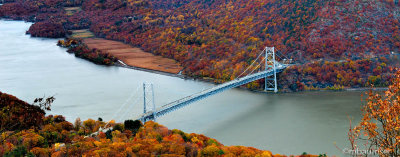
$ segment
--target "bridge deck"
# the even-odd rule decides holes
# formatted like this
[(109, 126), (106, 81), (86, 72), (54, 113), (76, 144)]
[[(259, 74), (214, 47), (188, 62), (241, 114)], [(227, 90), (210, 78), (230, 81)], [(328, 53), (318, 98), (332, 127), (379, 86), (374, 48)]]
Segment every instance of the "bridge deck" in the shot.
[[(135, 119), (143, 120), (142, 121), (144, 122), (150, 120), (154, 120), (156, 116), (157, 117), (164, 115), (170, 112), (178, 109), (196, 101), (200, 100), (212, 95), (219, 93), (228, 89), (234, 88), (253, 81), (270, 76), (274, 74), (273, 68), (269, 70), (260, 72), (236, 79), (219, 85), (202, 91), (172, 102), (162, 106), (158, 108), (157, 107), (155, 111), (150, 111), (141, 115)], [(276, 68), (276, 73), (283, 71), (287, 66), (288, 65), (278, 65)]]

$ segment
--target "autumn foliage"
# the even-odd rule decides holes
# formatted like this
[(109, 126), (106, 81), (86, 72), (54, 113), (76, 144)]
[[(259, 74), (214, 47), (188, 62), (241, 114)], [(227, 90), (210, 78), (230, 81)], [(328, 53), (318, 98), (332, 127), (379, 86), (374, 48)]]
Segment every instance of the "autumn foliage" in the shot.
[[(376, 150), (382, 156), (399, 156), (400, 154), (400, 109), (400, 71), (398, 71), (393, 81), (388, 90), (383, 93), (375, 93), (370, 91), (368, 94), (367, 103), (363, 107), (363, 117), (361, 121), (355, 128), (351, 128), (349, 134), (349, 138), (353, 149), (362, 148), (363, 145), (366, 149)], [(364, 141), (359, 139), (367, 139), (367, 142)]]
[[(65, 29), (89, 29), (98, 37), (119, 41), (139, 47), (148, 52), (177, 60), (184, 68), (183, 73), (193, 78), (213, 78), (215, 82), (219, 83), (236, 78), (243, 70), (247, 68), (265, 46), (273, 46), (288, 58), (292, 58), (298, 65), (280, 76), (285, 84), (281, 87), (286, 91), (296, 91), (315, 88), (348, 87), (369, 87), (371, 81), (380, 86), (387, 85), (389, 80), (387, 76), (394, 72), (390, 69), (399, 66), (398, 54), (400, 47), (399, 14), (400, 9), (397, 1), (378, 0), (374, 1), (352, 0), (347, 1), (325, 0), (239, 0), (235, 1), (215, 0), (211, 1), (195, 0), (191, 1), (183, 0), (90, 0), (84, 1), (50, 0), (17, 0), (12, 3), (7, 3), (0, 7), (0, 16), (9, 18), (37, 21), (60, 22)], [(67, 15), (64, 10), (65, 6), (77, 6), (83, 9), (71, 15)], [(264, 80), (245, 85), (249, 88), (258, 89), (264, 87)], [(355, 64), (361, 64), (350, 67), (346, 65), (339, 65), (339, 70), (329, 69), (334, 68), (333, 64)], [(372, 66), (366, 69), (364, 63), (369, 61)], [(351, 74), (345, 75), (350, 70)], [(386, 66), (380, 66), (383, 62)]]
[(348, 60), (340, 62), (318, 61), (302, 65), (291, 66), (282, 73), (279, 78), (280, 85), (282, 89), (292, 91), (324, 89), (342, 90), (346, 87), (386, 87), (393, 78), (393, 73), (395, 72), (395, 68), (390, 65), (390, 61), (385, 56), (380, 58), (368, 59), (362, 59), (354, 61)]
[(79, 39), (75, 39), (69, 38), (65, 40), (60, 40), (57, 45), (68, 48), (67, 52), (72, 53), (74, 53), (76, 57), (87, 59), (97, 64), (106, 65), (112, 65), (117, 62), (117, 59), (107, 53), (105, 53), (100, 50), (95, 49), (91, 49)]
[(66, 33), (66, 31), (63, 26), (63, 25), (59, 23), (41, 22), (37, 22), (32, 25), (27, 32), (29, 34), (34, 37), (39, 37), (56, 38), (60, 38), (65, 37)]
[(42, 125), (44, 116), (45, 116), (45, 112), (38, 106), (34, 106), (27, 103), (21, 100), (20, 100), (14, 96), (4, 93), (0, 92), (0, 132), (6, 130), (10, 131), (15, 130), (20, 130), (34, 128), (39, 126)]
[[(176, 129), (170, 130), (163, 126), (152, 121), (143, 124), (139, 121), (128, 120), (123, 124), (112, 121), (108, 123), (97, 120), (89, 119), (82, 122), (79, 118), (73, 124), (65, 120), (63, 116), (51, 116), (44, 117), (44, 112), (38, 108), (30, 106), (26, 103), (12, 96), (0, 92), (0, 105), (3, 107), (1, 111), (2, 129), (0, 132), (0, 156), (87, 156), (186, 156), (258, 156), (262, 157), (281, 156), (283, 155), (274, 155), (269, 151), (265, 151), (250, 147), (238, 146), (225, 146), (214, 139), (198, 134), (190, 133), (186, 133)], [(15, 118), (14, 124), (20, 124), (19, 130), (15, 130), (10, 127), (3, 127), (3, 121), (11, 118)], [(113, 130), (92, 134), (101, 128), (110, 127), (114, 128)], [(32, 108), (39, 111), (38, 119), (31, 119), (36, 116), (32, 110), (25, 108)], [(35, 120), (38, 122), (29, 122), (29, 120)], [(12, 114), (4, 111), (13, 111)], [(313, 155), (300, 155), (306, 157)]]

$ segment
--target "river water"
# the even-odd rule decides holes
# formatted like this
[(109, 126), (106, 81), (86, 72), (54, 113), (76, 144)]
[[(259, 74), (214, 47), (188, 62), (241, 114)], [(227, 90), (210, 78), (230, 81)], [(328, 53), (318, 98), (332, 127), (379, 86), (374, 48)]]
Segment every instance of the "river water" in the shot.
[[(142, 86), (143, 82), (150, 82), (154, 84), (155, 102), (158, 106), (213, 86), (213, 84), (118, 67), (100, 66), (66, 53), (66, 49), (57, 47), (55, 39), (32, 38), (24, 33), (32, 23), (0, 20), (0, 91), (14, 95), (30, 103), (37, 97), (56, 95), (56, 99), (49, 114), (60, 114), (66, 116), (67, 120), (72, 122), (79, 117), (83, 120), (89, 118), (96, 119), (101, 116), (104, 120), (116, 119), (120, 121), (134, 117), (140, 114), (143, 109)], [(339, 148), (345, 148), (348, 144), (346, 137), (349, 125), (348, 116), (352, 117), (357, 122), (361, 116), (361, 92), (309, 92), (274, 94), (256, 93), (239, 89), (232, 89), (192, 104), (158, 119), (157, 122), (170, 128), (176, 128), (188, 132), (200, 133), (216, 139), (226, 145), (239, 145), (250, 146), (271, 151), (280, 154), (300, 154), (304, 152), (315, 154), (327, 153), (327, 155), (335, 155), (344, 156), (335, 146), (335, 142)]]

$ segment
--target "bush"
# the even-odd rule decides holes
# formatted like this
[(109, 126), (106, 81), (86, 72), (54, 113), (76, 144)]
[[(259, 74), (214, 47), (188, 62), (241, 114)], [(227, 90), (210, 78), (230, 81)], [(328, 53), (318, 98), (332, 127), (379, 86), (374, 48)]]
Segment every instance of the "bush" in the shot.
[(28, 152), (26, 148), (22, 146), (20, 146), (16, 148), (12, 151), (5, 154), (4, 153), (4, 157), (21, 157), (23, 156), (26, 157), (24, 156), (28, 157), (32, 157), (36, 156), (33, 154), (34, 153)]
[(142, 125), (141, 121), (137, 120), (128, 120), (124, 121), (124, 123), (125, 129), (133, 131), (137, 131), (143, 124)]
[(113, 131), (118, 130), (122, 132), (124, 130), (124, 126), (121, 124), (117, 124), (113, 127)]

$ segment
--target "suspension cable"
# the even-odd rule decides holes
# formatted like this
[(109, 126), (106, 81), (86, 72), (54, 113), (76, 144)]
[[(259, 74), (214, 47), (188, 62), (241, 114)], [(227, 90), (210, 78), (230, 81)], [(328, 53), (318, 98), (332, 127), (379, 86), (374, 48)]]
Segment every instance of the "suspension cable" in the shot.
[(134, 102), (133, 102), (131, 106), (129, 106), (129, 108), (117, 119), (120, 121), (125, 117), (127, 113), (131, 111), (136, 103), (140, 100), (140, 98), (144, 97), (142, 96), (138, 97), (137, 97)]
[(252, 74), (254, 71), (255, 70), (262, 64), (265, 59), (264, 57), (263, 60), (257, 65), (255, 69), (252, 69), (254, 70), (249, 73), (250, 74)]
[(282, 58), (283, 56), (283, 59), (285, 59), (289, 60), (289, 57), (288, 57), (278, 50), (276, 48), (276, 52), (279, 53), (282, 57), (278, 56), (280, 55), (276, 55), (282, 60)]
[(262, 51), (261, 52), (258, 56), (245, 70), (239, 75), (234, 79), (237, 79), (238, 78), (246, 72), (256, 61), (257, 59), (258, 61), (258, 59), (263, 53), (266, 49), (266, 48)]
[(125, 107), (128, 102), (129, 101), (131, 100), (133, 96), (137, 94), (140, 87), (141, 86), (138, 86), (135, 91), (131, 93), (130, 97), (127, 99), (126, 100), (120, 107), (117, 111), (118, 112), (115, 112), (111, 118), (111, 120), (106, 123), (105, 127), (115, 118), (116, 114), (117, 114), (121, 111), (123, 107)]

